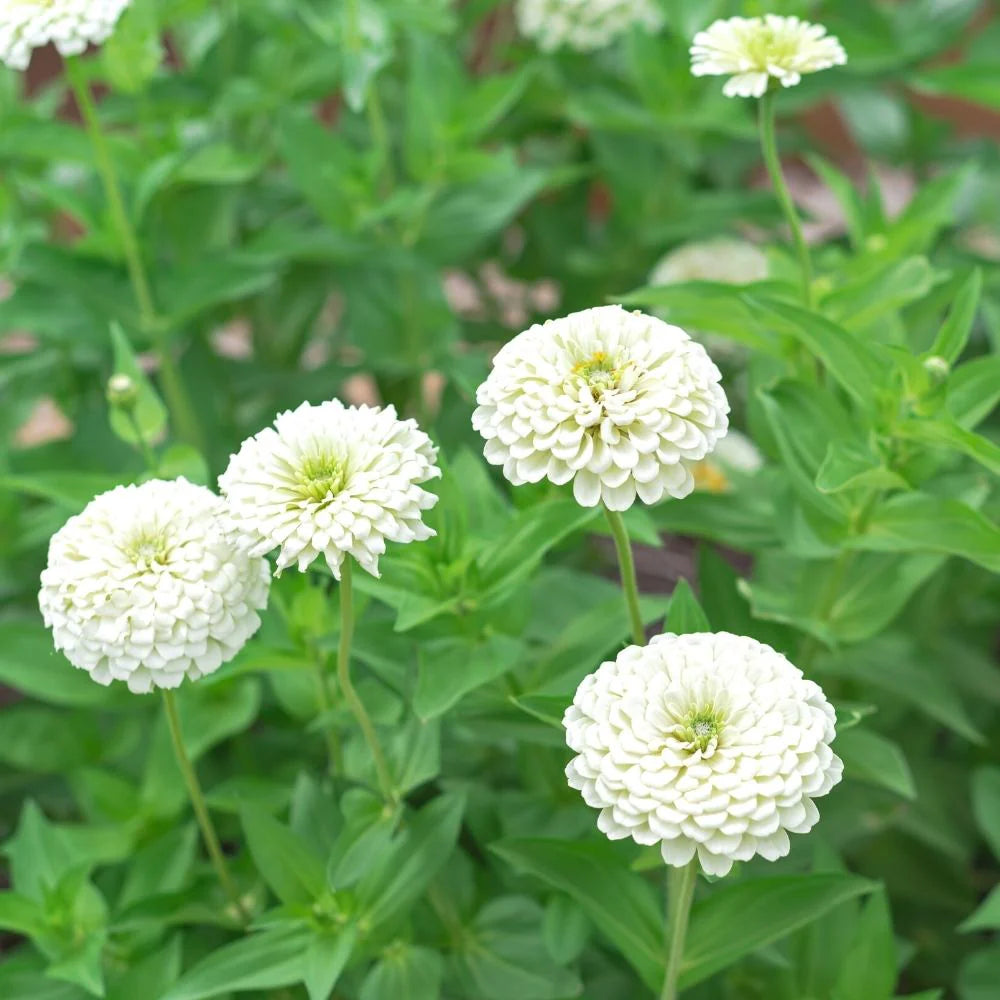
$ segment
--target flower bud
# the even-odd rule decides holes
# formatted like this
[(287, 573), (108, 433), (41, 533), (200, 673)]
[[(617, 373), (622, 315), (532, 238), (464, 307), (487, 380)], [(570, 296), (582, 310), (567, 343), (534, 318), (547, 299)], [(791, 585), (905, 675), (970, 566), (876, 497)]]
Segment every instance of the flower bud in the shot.
[(110, 405), (125, 411), (131, 411), (137, 403), (139, 392), (139, 388), (135, 381), (128, 375), (124, 373), (116, 373), (109, 378), (106, 388), (106, 397)]
[(939, 385), (947, 378), (950, 372), (950, 365), (946, 359), (938, 355), (932, 355), (923, 359), (922, 366), (925, 371), (934, 385)]

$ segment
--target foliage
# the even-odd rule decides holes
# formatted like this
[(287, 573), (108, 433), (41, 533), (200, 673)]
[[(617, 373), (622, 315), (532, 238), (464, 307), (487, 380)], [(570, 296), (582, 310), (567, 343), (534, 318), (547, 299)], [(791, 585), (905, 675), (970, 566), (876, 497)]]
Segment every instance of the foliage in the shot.
[[(820, 803), (822, 823), (776, 865), (756, 860), (697, 892), (682, 977), (686, 998), (876, 1000), (902, 995), (986, 1000), (1000, 977), (1000, 841), (1000, 676), (997, 671), (1000, 550), (1000, 273), (994, 229), (1000, 220), (1000, 174), (994, 145), (957, 135), (922, 98), (945, 94), (1000, 109), (996, 19), (975, 33), (961, 62), (941, 59), (978, 24), (974, 0), (771, 5), (820, 20), (842, 41), (851, 61), (777, 96), (783, 146), (804, 155), (836, 199), (843, 229), (813, 251), (812, 304), (802, 304), (796, 265), (771, 194), (745, 182), (760, 161), (751, 107), (688, 73), (687, 44), (698, 27), (740, 5), (662, 0), (666, 29), (632, 35), (596, 54), (541, 54), (514, 34), (508, 5), (491, 1), (135, 0), (107, 45), (77, 65), (93, 85), (153, 291), (154, 312), (138, 306), (91, 145), (66, 108), (63, 76), (25, 95), (23, 75), (0, 69), (0, 268), (12, 285), (0, 308), (0, 335), (29, 331), (0, 352), (0, 423), (13, 444), (0, 452), (0, 680), (10, 691), (2, 712), (0, 830), (5, 839), (0, 995), (45, 1000), (195, 1000), (236, 995), (374, 1000), (544, 1000), (649, 996), (663, 976), (662, 864), (653, 850), (605, 840), (561, 773), (567, 758), (559, 720), (579, 681), (627, 641), (628, 627), (603, 523), (556, 487), (509, 488), (486, 466), (468, 417), (494, 348), (544, 313), (539, 292), (558, 287), (558, 313), (619, 300), (731, 341), (724, 366), (735, 422), (763, 451), (762, 469), (730, 475), (727, 489), (628, 513), (634, 540), (695, 539), (690, 585), (641, 600), (647, 626), (749, 633), (788, 654), (837, 703), (845, 782)], [(381, 731), (402, 806), (383, 808), (365, 745), (334, 685), (328, 710), (314, 685), (316, 662), (332, 668), (341, 626), (327, 578), (287, 573), (275, 581), (261, 632), (234, 661), (177, 694), (187, 750), (196, 763), (254, 924), (244, 931), (204, 859), (157, 699), (97, 686), (54, 652), (35, 605), (47, 538), (98, 491), (148, 476), (131, 421), (109, 420), (104, 384), (115, 370), (139, 379), (138, 431), (154, 444), (158, 475), (212, 484), (240, 441), (298, 402), (367, 391), (419, 418), (443, 450), (433, 541), (389, 549), (379, 580), (359, 578), (354, 664), (358, 691)], [(651, 265), (676, 244), (748, 227), (767, 241), (771, 278), (745, 286), (700, 282), (648, 288)], [(803, 114), (829, 101), (866, 157), (907, 171), (918, 185), (906, 208), (890, 212), (875, 175), (860, 188), (805, 134)], [(13, 438), (44, 396), (55, 401), (74, 428), (65, 438), (31, 445)], [(477, 292), (471, 310), (444, 293), (459, 276)], [(327, 774), (325, 732), (341, 747), (340, 770)], [(496, 298), (497, 272), (521, 284)]]

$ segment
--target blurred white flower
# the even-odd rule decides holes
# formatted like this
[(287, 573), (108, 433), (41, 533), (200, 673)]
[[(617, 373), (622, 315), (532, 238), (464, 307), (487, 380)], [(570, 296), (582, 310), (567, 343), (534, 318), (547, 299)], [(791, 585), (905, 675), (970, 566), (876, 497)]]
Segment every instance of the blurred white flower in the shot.
[(270, 577), (266, 561), (249, 555), (246, 540), (227, 517), (224, 502), (208, 489), (180, 479), (173, 481), (154, 480), (138, 485), (120, 486), (95, 498), (80, 514), (69, 519), (50, 541), (47, 568), (42, 572), (39, 602), (45, 623), (52, 630), (54, 643), (74, 666), (88, 671), (94, 680), (107, 686), (112, 680), (125, 680), (132, 692), (178, 687), (185, 677), (194, 680), (212, 672), (235, 655), (261, 624), (257, 612), (266, 605)]
[(521, 34), (534, 40), (540, 49), (549, 52), (565, 46), (583, 52), (592, 51), (609, 45), (635, 25), (650, 31), (658, 31), (663, 25), (662, 13), (653, 0), (517, 0), (516, 17)]
[(650, 272), (649, 285), (666, 285), (694, 281), (711, 281), (729, 284), (746, 284), (766, 279), (768, 274), (768, 263), (765, 253), (758, 245), (743, 239), (723, 236), (715, 238), (687, 243), (675, 248), (662, 257)]
[(725, 96), (762, 97), (767, 91), (773, 78), (786, 88), (798, 84), (802, 74), (820, 71), (847, 62), (846, 53), (837, 39), (826, 34), (826, 28), (797, 18), (769, 14), (752, 18), (735, 17), (716, 21), (705, 30), (695, 35), (690, 51), (693, 75), (731, 75), (723, 89)]
[(5, 0), (0, 7), (0, 61), (17, 70), (27, 69), (33, 50), (52, 42), (63, 57), (83, 53), (89, 44), (100, 44), (111, 34), (122, 12), (129, 4), (130, 0)]
[(578, 754), (566, 768), (569, 785), (581, 791), (586, 804), (601, 810), (597, 827), (611, 839), (630, 837), (642, 845), (659, 844), (665, 863), (685, 866), (696, 853), (706, 873), (725, 876), (735, 860), (747, 861), (756, 854), (773, 861), (789, 852), (789, 833), (806, 833), (820, 818), (812, 799), (826, 794), (841, 779), (842, 763), (829, 747), (835, 735), (835, 714), (820, 688), (777, 651), (752, 639), (724, 632), (655, 636), (646, 647), (630, 646), (583, 680), (563, 720), (569, 747)]
[(419, 485), (439, 475), (435, 447), (413, 420), (399, 421), (393, 407), (345, 406), (337, 399), (317, 405), (307, 403), (278, 415), (273, 426), (244, 441), (218, 482), (235, 520), (253, 539), (252, 552), (260, 555), (278, 547), (277, 570), (296, 564), (302, 572), (322, 553), (337, 580), (344, 557), (351, 555), (368, 572), (378, 577), (378, 557), (385, 552), (386, 541), (408, 542), (430, 538), (435, 533), (422, 522), (422, 513), (436, 504), (437, 498)]
[(603, 502), (612, 510), (626, 510), (638, 498), (649, 505), (665, 496), (684, 497), (694, 488), (691, 466), (710, 452), (727, 430), (729, 405), (719, 383), (721, 375), (702, 346), (691, 340), (685, 332), (654, 317), (605, 305), (533, 326), (499, 350), (490, 375), (478, 390), (472, 426), (486, 439), (485, 455), (515, 485), (544, 479), (560, 485), (573, 480), (575, 499), (585, 507)]
[(738, 431), (730, 429), (725, 437), (720, 440), (715, 450), (693, 468), (696, 489), (708, 492), (726, 492), (732, 487), (731, 474), (734, 472), (746, 475), (754, 472), (762, 466), (763, 460), (761, 453), (751, 439)]

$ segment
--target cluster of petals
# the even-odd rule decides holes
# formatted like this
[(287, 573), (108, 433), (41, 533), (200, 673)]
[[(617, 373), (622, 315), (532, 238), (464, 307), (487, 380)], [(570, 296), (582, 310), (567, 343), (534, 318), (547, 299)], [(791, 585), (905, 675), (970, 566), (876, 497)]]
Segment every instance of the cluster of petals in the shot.
[(273, 425), (244, 441), (218, 482), (235, 522), (252, 538), (251, 551), (260, 555), (278, 548), (277, 567), (279, 571), (293, 564), (303, 571), (321, 554), (338, 580), (343, 560), (352, 555), (365, 570), (378, 577), (378, 559), (385, 551), (387, 541), (404, 542), (427, 539), (435, 533), (422, 521), (423, 512), (435, 505), (437, 498), (420, 485), (439, 475), (435, 447), (413, 420), (399, 420), (393, 407), (346, 406), (336, 399), (316, 405), (307, 403), (278, 415)]
[(658, 31), (663, 25), (662, 12), (653, 0), (518, 0), (516, 11), (517, 24), (522, 35), (533, 40), (542, 51), (552, 51), (566, 47), (582, 52), (593, 51), (608, 45), (636, 25), (649, 31)]
[(730, 236), (721, 236), (682, 244), (665, 254), (650, 272), (649, 283), (652, 287), (694, 281), (709, 281), (730, 284), (746, 284), (764, 280), (768, 274), (768, 262), (764, 250), (756, 244), (744, 239)]
[(647, 646), (629, 646), (582, 681), (563, 719), (568, 746), (577, 754), (566, 768), (568, 781), (599, 814), (598, 827), (611, 839), (631, 838), (642, 845), (659, 845), (664, 862), (681, 867), (697, 856), (706, 874), (726, 875), (734, 863), (758, 855), (773, 861), (789, 852), (789, 833), (806, 833), (819, 820), (813, 799), (825, 795), (842, 777), (842, 763), (829, 747), (835, 735), (835, 713), (820, 688), (773, 648), (749, 638), (721, 632), (657, 636)]
[(64, 57), (79, 54), (91, 44), (100, 44), (111, 34), (122, 12), (129, 4), (130, 0), (5, 0), (0, 7), (0, 61), (14, 69), (23, 70), (27, 68), (33, 49), (52, 43)]
[(693, 75), (729, 75), (722, 93), (730, 97), (763, 97), (773, 80), (786, 87), (798, 84), (802, 75), (827, 69), (847, 62), (846, 54), (838, 39), (828, 35), (824, 26), (810, 23), (793, 16), (768, 15), (753, 18), (735, 17), (716, 21), (694, 37), (690, 51)]
[(711, 451), (727, 430), (729, 405), (720, 384), (720, 373), (702, 346), (680, 329), (652, 316), (604, 305), (534, 326), (507, 343), (496, 355), (491, 373), (478, 390), (472, 426), (485, 438), (485, 456), (491, 464), (502, 466), (505, 477), (515, 485), (547, 479), (557, 485), (573, 481), (574, 496), (583, 507), (603, 502), (611, 510), (626, 510), (637, 498), (650, 505), (666, 495), (682, 498), (695, 487), (691, 468)]
[(81, 513), (71, 518), (50, 540), (47, 568), (42, 572), (39, 602), (45, 623), (52, 631), (54, 643), (74, 666), (87, 671), (101, 685), (123, 679), (135, 693), (179, 686), (185, 677), (194, 680), (212, 672), (235, 655), (261, 624), (257, 613), (266, 603), (270, 579), (267, 561), (250, 555), (246, 541), (228, 518), (223, 501), (208, 489), (180, 479), (117, 487), (94, 498)]

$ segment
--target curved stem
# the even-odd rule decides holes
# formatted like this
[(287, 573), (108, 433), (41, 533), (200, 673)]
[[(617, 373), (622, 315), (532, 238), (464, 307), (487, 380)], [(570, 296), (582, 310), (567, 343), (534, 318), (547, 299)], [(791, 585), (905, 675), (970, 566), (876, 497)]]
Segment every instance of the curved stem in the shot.
[(632, 551), (626, 527), (620, 513), (611, 510), (605, 506), (604, 511), (614, 539), (617, 553), (620, 574), (633, 641), (636, 645), (644, 645), (646, 641), (645, 631), (639, 605), (639, 596)]
[(803, 300), (807, 306), (812, 306), (812, 269), (808, 246), (805, 240), (800, 220), (783, 174), (776, 141), (774, 93), (769, 91), (759, 100), (759, 125), (762, 154), (777, 198), (790, 229), (801, 272)]
[(244, 922), (249, 921), (249, 916), (240, 898), (238, 889), (229, 871), (196, 773), (184, 746), (180, 723), (173, 691), (165, 689), (163, 693), (163, 701), (175, 755), (189, 793), (189, 797), (201, 831), (205, 845), (222, 886)]
[(73, 92), (93, 148), (98, 172), (101, 178), (112, 221), (122, 247), (142, 326), (153, 339), (158, 358), (162, 385), (175, 428), (183, 439), (199, 447), (202, 443), (201, 434), (185, 389), (163, 333), (162, 324), (158, 317), (135, 230), (128, 215), (111, 154), (89, 87), (81, 69), (78, 57), (67, 57), (64, 61), (66, 77)]
[(668, 885), (666, 939), (667, 952), (665, 978), (659, 1000), (675, 1000), (678, 994), (677, 985), (682, 961), (687, 930), (699, 864), (697, 855), (684, 868), (668, 868)]
[(362, 702), (355, 691), (350, 674), (350, 654), (353, 631), (352, 567), (350, 557), (346, 557), (341, 568), (340, 595), (341, 629), (338, 653), (337, 674), (343, 696), (356, 720), (371, 753), (381, 793), (388, 804), (394, 805), (398, 798), (383, 750), (380, 744), (372, 722)]

